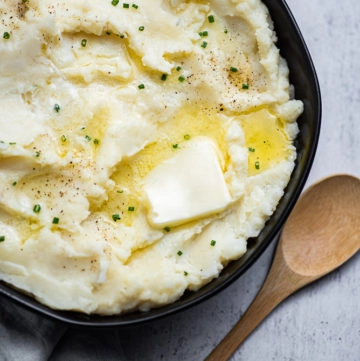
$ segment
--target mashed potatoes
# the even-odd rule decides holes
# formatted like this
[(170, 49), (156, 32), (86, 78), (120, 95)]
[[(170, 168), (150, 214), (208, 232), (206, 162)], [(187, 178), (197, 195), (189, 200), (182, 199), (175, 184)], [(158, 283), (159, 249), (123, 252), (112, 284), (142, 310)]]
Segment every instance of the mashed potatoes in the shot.
[(32, 295), (41, 302), (53, 308), (104, 314), (113, 314), (136, 309), (145, 310), (175, 301), (186, 289), (195, 290), (215, 278), (228, 262), (246, 253), (246, 240), (258, 234), (276, 207), (291, 174), (296, 154), (293, 142), (298, 130), (296, 119), (302, 111), (302, 103), (292, 98), (287, 66), (274, 43), (276, 39), (267, 10), (260, 0), (210, 0), (206, 1), (144, 0), (127, 3), (109, 0), (99, 1), (3, 0), (0, 5), (0, 262), (0, 279)]

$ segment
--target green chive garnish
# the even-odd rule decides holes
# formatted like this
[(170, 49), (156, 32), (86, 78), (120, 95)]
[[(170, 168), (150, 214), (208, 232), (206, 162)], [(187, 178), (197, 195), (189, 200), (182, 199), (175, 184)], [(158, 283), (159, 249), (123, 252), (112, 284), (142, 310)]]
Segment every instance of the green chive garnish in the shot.
[(112, 0), (111, 3), (114, 7), (115, 6), (118, 5), (119, 1), (120, 0)]
[(214, 247), (216, 244), (216, 240), (211, 240), (210, 245)]
[(170, 232), (171, 228), (170, 230), (170, 227), (166, 226), (165, 228), (164, 226), (164, 231), (166, 232)]
[(255, 163), (255, 169), (259, 170), (260, 168), (260, 163), (261, 162), (257, 161)]
[(134, 212), (135, 211), (135, 207), (133, 206), (129, 206), (128, 209), (129, 212)]
[(60, 111), (60, 107), (59, 104), (55, 104), (54, 106), (54, 110), (58, 113)]
[(231, 72), (236, 72), (239, 70), (235, 67), (231, 66), (230, 69)]
[(10, 33), (8, 32), (4, 32), (3, 34), (3, 38), (7, 40), (8, 39), (10, 39)]
[(0, 237), (0, 242), (4, 242), (5, 241), (5, 237), (6, 236), (2, 235)]
[(144, 89), (145, 87), (145, 85), (143, 84), (139, 84), (138, 87), (140, 89)]
[(52, 221), (52, 224), (57, 224), (55, 225), (59, 224), (59, 220), (60, 221), (58, 217), (54, 217)]
[(89, 142), (89, 140), (90, 142), (92, 138), (88, 135), (85, 135), (85, 140)]
[(82, 39), (81, 41), (81, 45), (82, 47), (86, 47), (87, 43), (87, 39)]
[(127, 3), (123, 3), (123, 8), (127, 8), (127, 9), (131, 6)]
[(188, 272), (186, 271), (184, 271), (184, 276), (188, 276)]
[(67, 137), (64, 135), (62, 135), (61, 138), (61, 142), (65, 143), (67, 141)]
[(249, 87), (248, 83), (243, 83), (242, 85), (242, 89), (249, 89)]
[(143, 26), (141, 26), (137, 29), (140, 31), (144, 31), (145, 27)]
[(248, 148), (249, 152), (255, 152), (255, 148), (250, 147)]
[(178, 148), (178, 144), (173, 144), (172, 147), (173, 149), (177, 149)]
[(209, 15), (208, 18), (209, 23), (214, 23), (215, 21), (214, 15)]
[(136, 4), (132, 4), (132, 6), (134, 9), (138, 9), (138, 5)]
[(184, 137), (185, 140), (189, 140), (190, 139), (190, 135), (189, 134), (185, 134)]
[(178, 80), (181, 82), (184, 82), (185, 81), (185, 77), (183, 76), (179, 76)]
[(167, 74), (162, 74), (161, 79), (162, 81), (166, 81), (167, 79)]
[(208, 44), (205, 40), (203, 43), (202, 41), (201, 47), (206, 48)]
[(113, 221), (115, 221), (115, 222), (121, 219), (120, 215), (118, 214), (113, 214), (112, 217)]
[(181, 256), (183, 253), (180, 249), (177, 253), (178, 256)]
[(37, 205), (34, 205), (33, 210), (33, 212), (38, 213), (41, 211), (41, 206), (39, 204), (35, 204)]

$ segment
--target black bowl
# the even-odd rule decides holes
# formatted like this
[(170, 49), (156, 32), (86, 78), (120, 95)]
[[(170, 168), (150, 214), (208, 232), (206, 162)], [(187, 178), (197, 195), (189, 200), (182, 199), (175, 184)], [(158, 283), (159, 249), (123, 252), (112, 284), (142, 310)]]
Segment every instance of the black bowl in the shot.
[(285, 1), (281, 0), (262, 0), (267, 6), (273, 19), (278, 37), (278, 46), (283, 57), (287, 60), (290, 71), (290, 82), (294, 85), (297, 99), (303, 100), (304, 106), (304, 112), (298, 120), (300, 131), (296, 143), (298, 153), (295, 168), (284, 194), (276, 210), (258, 237), (248, 241), (249, 248), (246, 254), (238, 260), (230, 263), (221, 273), (219, 277), (196, 292), (187, 292), (177, 302), (146, 312), (135, 312), (121, 315), (107, 316), (87, 315), (75, 312), (56, 311), (40, 304), (32, 298), (10, 287), (4, 283), (0, 281), (0, 292), (15, 301), (43, 315), (72, 325), (97, 327), (116, 326), (124, 326), (142, 323), (175, 313), (206, 299), (223, 289), (243, 274), (258, 258), (278, 233), (296, 202), (305, 184), (314, 158), (319, 136), (321, 119), (321, 97), (316, 74), (311, 58), (298, 27)]

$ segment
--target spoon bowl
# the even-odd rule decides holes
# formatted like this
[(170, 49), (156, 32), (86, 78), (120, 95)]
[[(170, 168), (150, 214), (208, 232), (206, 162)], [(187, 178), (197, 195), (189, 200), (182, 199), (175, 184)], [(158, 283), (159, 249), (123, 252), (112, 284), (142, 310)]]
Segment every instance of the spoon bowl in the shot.
[(334, 270), (356, 254), (360, 247), (360, 179), (349, 175), (335, 175), (316, 183), (306, 190), (300, 198), (289, 217), (282, 231), (271, 268), (264, 284), (253, 302), (240, 320), (206, 359), (206, 361), (224, 361), (229, 359), (233, 353), (246, 338), (275, 307), (292, 293), (310, 283)]
[(306, 276), (320, 276), (327, 273), (340, 265), (357, 252), (360, 244), (360, 191), (359, 180), (355, 177), (344, 175), (339, 175), (324, 179), (314, 185), (302, 196), (301, 202), (297, 203), (282, 232), (281, 245), (285, 262), (295, 273)]

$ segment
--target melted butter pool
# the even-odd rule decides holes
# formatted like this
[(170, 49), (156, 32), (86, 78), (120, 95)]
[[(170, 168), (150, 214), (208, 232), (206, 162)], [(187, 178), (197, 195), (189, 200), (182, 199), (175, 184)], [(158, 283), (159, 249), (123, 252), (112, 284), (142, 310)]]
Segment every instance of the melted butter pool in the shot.
[(194, 105), (189, 105), (187, 109), (184, 109), (166, 122), (159, 126), (157, 141), (148, 145), (142, 150), (133, 156), (122, 161), (118, 166), (112, 177), (116, 184), (115, 191), (110, 194), (106, 207), (113, 214), (118, 214), (126, 225), (130, 225), (134, 216), (136, 215), (136, 210), (143, 206), (140, 204), (141, 194), (140, 195), (142, 181), (155, 167), (176, 154), (191, 138), (202, 135), (211, 138), (218, 146), (224, 158), (226, 165), (227, 155), (225, 136), (227, 125), (219, 115), (216, 110), (210, 107), (203, 108), (199, 108)]
[[(229, 160), (225, 138), (228, 125), (223, 120), (216, 110), (211, 108), (198, 108), (194, 106), (189, 107), (159, 126), (157, 141), (148, 145), (134, 156), (125, 159), (119, 164), (112, 177), (116, 185), (115, 190), (109, 194), (109, 199), (104, 207), (112, 215), (118, 215), (124, 224), (131, 225), (137, 210), (144, 206), (139, 202), (142, 198), (141, 189), (142, 181), (155, 167), (176, 154), (186, 143), (190, 139), (197, 136), (207, 136), (217, 144), (224, 159), (224, 171)], [(291, 143), (284, 129), (283, 122), (267, 109), (263, 109), (239, 117), (244, 132), (246, 144), (249, 150), (248, 155), (248, 175), (252, 176), (268, 169), (289, 156)]]
[(247, 147), (249, 151), (248, 162), (248, 172), (249, 176), (257, 174), (270, 168), (281, 161), (287, 159), (290, 154), (290, 150), (291, 142), (284, 129), (283, 122), (267, 109), (263, 109), (256, 112), (241, 116), (241, 124), (243, 128)]

